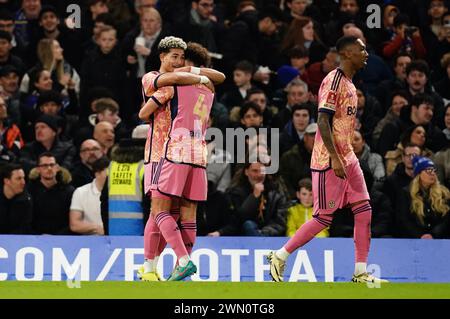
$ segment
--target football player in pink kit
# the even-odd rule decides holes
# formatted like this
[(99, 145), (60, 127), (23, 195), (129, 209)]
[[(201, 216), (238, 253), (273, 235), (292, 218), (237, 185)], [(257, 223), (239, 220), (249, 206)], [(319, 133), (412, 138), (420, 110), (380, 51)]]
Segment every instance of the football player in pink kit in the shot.
[(352, 148), (352, 144), (357, 110), (357, 99), (356, 88), (352, 82), (352, 78), (356, 72), (367, 64), (368, 55), (364, 43), (356, 37), (348, 36), (340, 38), (336, 45), (341, 61), (339, 67), (328, 74), (322, 82), (319, 90), (318, 123), (319, 130), (316, 134), (311, 162), (314, 202), (314, 218), (300, 227), (292, 238), (280, 249), (269, 254), (270, 273), (274, 281), (283, 281), (283, 275), (287, 258), (290, 254), (310, 241), (318, 233), (330, 225), (335, 211), (343, 207), (351, 207), (354, 216), (355, 270), (352, 278), (352, 282), (388, 282), (367, 273), (366, 266), (370, 243), (370, 234), (371, 212), (370, 199), (358, 160)]
[[(160, 280), (156, 270), (157, 262), (160, 254), (166, 245), (166, 240), (161, 236), (160, 229), (161, 225), (166, 228), (166, 236), (170, 236), (169, 242), (178, 255), (179, 268), (188, 265), (192, 267), (192, 261), (189, 265), (189, 254), (192, 248), (196, 232), (195, 211), (196, 207), (191, 203), (182, 200), (181, 213), (181, 236), (183, 245), (180, 244), (179, 232), (175, 226), (175, 231), (169, 232), (173, 220), (177, 221), (176, 214), (180, 211), (178, 198), (170, 198), (156, 190), (156, 183), (161, 176), (170, 176), (170, 185), (179, 185), (180, 180), (175, 180), (175, 176), (170, 175), (180, 170), (169, 169), (170, 174), (166, 173), (168, 164), (163, 165), (162, 158), (172, 158), (170, 155), (166, 156), (165, 148), (161, 146), (166, 142), (170, 128), (173, 137), (181, 137), (175, 133), (179, 130), (180, 122), (197, 124), (192, 117), (180, 116), (188, 114), (184, 109), (190, 105), (198, 108), (193, 111), (201, 115), (206, 111), (208, 116), (209, 111), (202, 108), (204, 104), (197, 103), (198, 95), (191, 96), (187, 93), (192, 87), (160, 86), (175, 84), (188, 84), (186, 78), (184, 82), (177, 77), (185, 73), (179, 72), (170, 74), (166, 73), (160, 77), (154, 72), (143, 77), (143, 86), (146, 90), (146, 95), (152, 94), (150, 99), (141, 110), (140, 115), (141, 119), (148, 119), (150, 114), (154, 120), (152, 128), (149, 132), (148, 145), (146, 152), (146, 159), (150, 154), (150, 163), (147, 167), (146, 174), (146, 191), (151, 189), (152, 201), (152, 215), (147, 223), (144, 235), (144, 252), (146, 260), (138, 273), (143, 280), (150, 281)], [(167, 54), (174, 53), (180, 57), (184, 58), (184, 43), (181, 39), (171, 37), (161, 40), (160, 48), (162, 55), (161, 73), (172, 71), (181, 64), (168, 66), (164, 57), (164, 49), (170, 47)], [(223, 74), (215, 70), (203, 68), (183, 68), (178, 71), (190, 71), (201, 76), (201, 80), (194, 83), (205, 83), (209, 89), (202, 85), (202, 89), (208, 92), (214, 88), (205, 76), (209, 76), (214, 83), (221, 83), (225, 78)], [(171, 150), (178, 149), (178, 145), (174, 140), (167, 144)], [(198, 198), (193, 194), (185, 197), (192, 199)], [(170, 122), (177, 113), (179, 114), (175, 119), (175, 124)], [(202, 150), (197, 144), (195, 150)], [(200, 175), (194, 168), (194, 175)], [(166, 211), (169, 204), (171, 211)], [(193, 159), (199, 158), (198, 153)], [(174, 217), (169, 220), (165, 220), (168, 217)], [(159, 80), (164, 77), (164, 82)], [(178, 280), (176, 275), (173, 280)]]

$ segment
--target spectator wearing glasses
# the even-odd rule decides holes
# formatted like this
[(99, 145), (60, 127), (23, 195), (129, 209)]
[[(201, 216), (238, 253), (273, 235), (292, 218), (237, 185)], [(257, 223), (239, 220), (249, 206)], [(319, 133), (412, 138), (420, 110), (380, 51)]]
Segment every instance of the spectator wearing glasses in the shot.
[(93, 163), (103, 155), (101, 146), (96, 140), (92, 139), (87, 139), (81, 143), (80, 152), (79, 151), (80, 160), (74, 167), (72, 171), (72, 185), (77, 188), (87, 184), (91, 182), (95, 177), (92, 167)]
[(30, 186), (29, 190), (33, 201), (33, 233), (40, 234), (65, 235), (70, 234), (69, 225), (69, 214), (70, 204), (74, 187), (70, 185), (70, 181), (71, 177), (69, 172), (58, 165), (53, 154), (49, 152), (43, 152), (38, 159), (38, 165), (30, 173)]
[(437, 177), (435, 165), (429, 158), (417, 156), (413, 158), (414, 174), (414, 178), (408, 187), (404, 188), (402, 193), (398, 200), (397, 221), (397, 228), (400, 229), (401, 236), (407, 238), (418, 238), (425, 239), (450, 238), (450, 192), (445, 186), (441, 185)]
[(382, 189), (383, 193), (388, 196), (395, 210), (396, 201), (399, 196), (402, 188), (408, 185), (414, 177), (413, 173), (413, 169), (412, 158), (415, 156), (420, 156), (422, 151), (422, 150), (419, 146), (414, 144), (409, 143), (404, 145), (402, 156), (402, 162), (395, 167), (395, 169), (391, 175), (387, 176)]

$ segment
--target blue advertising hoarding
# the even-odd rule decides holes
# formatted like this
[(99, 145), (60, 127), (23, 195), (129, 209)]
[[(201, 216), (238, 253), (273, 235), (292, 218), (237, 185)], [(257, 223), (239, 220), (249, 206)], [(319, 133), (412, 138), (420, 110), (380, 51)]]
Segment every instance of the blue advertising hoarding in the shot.
[[(0, 240), (0, 280), (58, 280), (77, 279), (84, 281), (99, 281), (108, 280), (129, 281), (136, 280), (136, 271), (143, 262), (143, 237), (129, 236), (11, 236), (1, 235)], [(270, 281), (266, 256), (269, 251), (281, 247), (287, 238), (259, 237), (198, 237), (192, 256), (193, 261), (197, 264), (199, 272), (191, 278), (195, 281)], [(450, 240), (372, 239), (368, 268), (377, 275), (395, 282), (450, 282)], [(354, 244), (352, 239), (344, 238), (323, 238), (314, 240), (290, 256), (285, 273), (285, 281), (335, 282), (350, 281), (354, 266)], [(166, 279), (174, 267), (174, 252), (167, 247), (158, 263), (160, 272)]]

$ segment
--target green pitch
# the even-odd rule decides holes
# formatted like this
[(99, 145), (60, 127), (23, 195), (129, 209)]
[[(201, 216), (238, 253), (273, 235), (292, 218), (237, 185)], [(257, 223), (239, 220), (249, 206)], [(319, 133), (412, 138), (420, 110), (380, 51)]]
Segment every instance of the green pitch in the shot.
[(30, 282), (4, 281), (0, 284), (0, 299), (13, 298), (57, 298), (83, 299), (108, 298), (128, 298), (135, 299), (139, 298), (178, 299), (274, 299), (281, 298), (285, 299), (344, 298), (371, 299), (369, 298), (386, 299), (423, 298), (450, 299), (450, 283), (442, 284), (408, 283), (394, 283), (384, 284), (379, 288), (368, 288), (365, 284), (342, 283), (306, 283), (300, 282), (296, 283), (248, 282), (158, 282), (154, 283), (142, 282), (80, 282), (80, 288), (69, 288), (66, 282)]

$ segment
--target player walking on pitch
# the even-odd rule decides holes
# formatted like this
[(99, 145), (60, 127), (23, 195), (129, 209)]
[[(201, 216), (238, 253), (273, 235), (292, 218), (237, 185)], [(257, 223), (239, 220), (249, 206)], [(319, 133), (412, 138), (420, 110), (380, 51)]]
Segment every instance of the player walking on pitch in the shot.
[(314, 218), (301, 226), (293, 237), (280, 249), (269, 253), (270, 273), (274, 281), (282, 282), (287, 258), (290, 254), (307, 243), (318, 233), (331, 225), (334, 212), (338, 209), (344, 207), (350, 207), (354, 215), (355, 268), (352, 281), (378, 283), (387, 281), (375, 277), (367, 273), (366, 269), (370, 243), (370, 229), (372, 209), (369, 201), (370, 199), (359, 163), (351, 145), (353, 138), (357, 109), (357, 99), (356, 88), (352, 82), (352, 78), (356, 72), (367, 64), (368, 55), (364, 43), (356, 37), (349, 36), (338, 39), (336, 46), (340, 57), (340, 66), (328, 74), (322, 82), (319, 90), (318, 125), (311, 161), (314, 203)]

